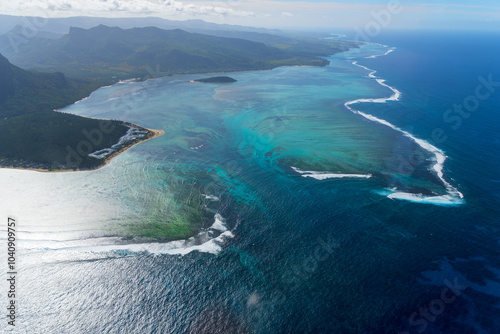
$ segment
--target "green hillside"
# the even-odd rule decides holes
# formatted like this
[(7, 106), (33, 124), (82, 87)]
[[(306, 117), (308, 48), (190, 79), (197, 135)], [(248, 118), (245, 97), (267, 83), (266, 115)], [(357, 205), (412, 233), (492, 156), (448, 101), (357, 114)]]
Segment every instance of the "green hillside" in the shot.
[[(105, 124), (101, 121), (53, 111), (57, 108), (63, 107), (86, 96), (97, 87), (98, 83), (80, 82), (69, 80), (61, 73), (39, 73), (26, 71), (13, 65), (4, 57), (0, 54), (0, 165), (4, 166), (27, 167), (49, 169), (95, 168), (104, 162), (90, 157), (85, 154), (77, 153), (91, 149), (95, 151), (108, 147), (118, 142), (119, 138), (124, 135), (127, 129), (122, 122), (114, 121)], [(101, 140), (93, 142), (91, 147), (85, 147), (80, 144), (88, 139), (84, 133), (96, 134), (96, 129), (102, 132), (102, 137), (93, 136)], [(104, 125), (109, 130), (105, 133), (101, 131)]]
[[(282, 49), (257, 42), (236, 38), (219, 37), (187, 32), (179, 29), (173, 30), (163, 30), (155, 27), (124, 29), (102, 25), (89, 29), (71, 28), (68, 34), (59, 39), (46, 39), (42, 42), (36, 39), (22, 46), (22, 52), (16, 56), (16, 63), (31, 68), (60, 71), (71, 77), (118, 79), (148, 76), (148, 68), (160, 69), (163, 75), (191, 73), (223, 72), (247, 70), (268, 69), (285, 65), (313, 65), (320, 66), (328, 64), (326, 60), (310, 54), (314, 51), (309, 48), (307, 52)], [(318, 53), (325, 54), (325, 45), (318, 49)], [(332, 49), (332, 54), (339, 51)]]
[[(28, 71), (13, 65), (0, 54), (0, 166), (72, 169), (93, 168), (102, 165), (103, 161), (88, 156), (87, 150), (97, 151), (117, 143), (120, 137), (124, 135), (127, 129), (122, 122), (114, 121), (108, 124), (112, 131), (104, 133), (97, 143), (85, 146), (81, 144), (91, 141), (86, 134), (101, 130), (102, 121), (57, 112), (53, 110), (62, 108), (89, 95), (92, 91), (105, 84), (111, 84), (121, 79), (171, 75), (176, 74), (222, 72), (269, 69), (286, 65), (306, 65), (323, 66), (328, 64), (327, 60), (318, 57), (342, 51), (357, 45), (341, 42), (298, 42), (269, 35), (264, 40), (272, 39), (273, 43), (265, 43), (237, 38), (212, 36), (178, 30), (163, 30), (155, 27), (124, 29), (102, 25), (89, 29), (71, 28), (69, 33), (59, 38), (42, 36), (32, 38), (18, 45), (19, 51), (11, 54), (17, 65), (49, 73)], [(0, 39), (0, 49), (7, 44)]]
[(61, 72), (51, 73), (40, 73), (27, 71), (13, 65), (4, 57), (0, 54), (0, 117), (8, 117), (42, 111), (52, 110), (57, 108), (61, 108), (87, 96), (101, 84), (97, 82), (68, 80)]

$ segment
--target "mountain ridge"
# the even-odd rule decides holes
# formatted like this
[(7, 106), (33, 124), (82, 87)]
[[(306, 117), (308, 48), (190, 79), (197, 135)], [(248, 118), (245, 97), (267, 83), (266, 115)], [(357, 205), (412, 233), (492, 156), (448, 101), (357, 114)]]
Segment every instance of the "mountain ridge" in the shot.
[(71, 77), (90, 77), (104, 79), (110, 81), (148, 76), (147, 68), (160, 68), (163, 75), (272, 69), (279, 66), (308, 65), (313, 66), (324, 66), (328, 64), (327, 60), (319, 57), (343, 51), (355, 45), (343, 44), (337, 48), (324, 44), (310, 43), (279, 47), (235, 37), (224, 37), (187, 32), (181, 29), (166, 30), (155, 27), (145, 27), (126, 29), (101, 25), (87, 29), (72, 26), (67, 34), (58, 39), (43, 38), (35, 38), (20, 46), (20, 52), (13, 54), (16, 65), (32, 69), (46, 71), (60, 71)]
[(64, 74), (60, 72), (45, 73), (28, 71), (21, 68), (10, 63), (7, 58), (0, 54), (0, 117), (9, 117), (43, 111), (49, 111), (63, 107), (89, 95), (94, 90), (100, 85), (86, 81), (78, 81), (68, 80)]

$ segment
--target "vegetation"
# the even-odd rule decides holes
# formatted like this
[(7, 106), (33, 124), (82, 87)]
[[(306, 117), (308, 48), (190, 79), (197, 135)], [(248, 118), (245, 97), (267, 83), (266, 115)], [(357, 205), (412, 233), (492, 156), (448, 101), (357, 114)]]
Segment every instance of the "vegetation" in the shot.
[[(186, 73), (199, 73), (270, 69), (278, 66), (289, 65), (305, 65), (322, 66), (328, 64), (327, 60), (317, 57), (335, 53), (356, 46), (347, 42), (317, 41), (296, 41), (288, 38), (264, 34), (248, 33), (255, 41), (237, 38), (212, 36), (178, 30), (163, 30), (155, 27), (124, 29), (100, 25), (91, 29), (71, 28), (68, 34), (61, 37), (40, 35), (18, 45), (20, 51), (12, 54), (17, 64), (51, 73), (44, 73), (27, 71), (13, 65), (0, 54), (0, 165), (49, 169), (86, 169), (95, 168), (103, 164), (105, 160), (89, 157), (88, 153), (111, 147), (126, 133), (127, 129), (120, 121), (107, 122), (105, 128), (110, 131), (103, 131), (103, 121), (53, 111), (83, 98), (102, 85), (111, 84), (121, 79), (150, 77)], [(229, 77), (214, 77), (196, 80), (200, 82), (227, 83), (236, 81)], [(147, 138), (154, 134), (148, 131)]]
[(50, 110), (64, 107), (87, 96), (102, 83), (96, 82), (80, 80), (81, 81), (68, 80), (61, 72), (49, 73), (40, 73), (27, 71), (13, 65), (4, 57), (0, 54), (0, 116), (4, 118), (9, 117)]
[(288, 51), (296, 55), (301, 55), (307, 57), (316, 57), (320, 56), (325, 57), (354, 48), (358, 47), (359, 43), (351, 41), (341, 41), (329, 39), (327, 34), (313, 33), (315, 34), (300, 34), (296, 35), (284, 34), (281, 32), (275, 32), (275, 34), (249, 31), (238, 31), (219, 30), (206, 32), (208, 34), (222, 37), (241, 38), (252, 41), (263, 43), (269, 46)]
[[(54, 111), (88, 95), (91, 91), (97, 87), (98, 83), (80, 82), (69, 80), (61, 73), (36, 73), (23, 70), (13, 65), (4, 57), (0, 54), (0, 165), (5, 166), (38, 168), (45, 169), (83, 169), (94, 168), (105, 163), (101, 160), (89, 157), (86, 154), (102, 149), (110, 147), (118, 142), (120, 137), (124, 135), (128, 128), (124, 126), (123, 122), (113, 121), (107, 122), (61, 113)], [(101, 131), (102, 137), (98, 135), (95, 131)]]
[(68, 34), (59, 39), (35, 38), (20, 46), (20, 52), (14, 55), (16, 63), (26, 67), (47, 71), (61, 71), (71, 77), (88, 78), (111, 81), (121, 79), (151, 76), (151, 71), (160, 71), (162, 76), (175, 74), (220, 72), (265, 69), (286, 65), (302, 65), (323, 66), (328, 64), (328, 60), (317, 58), (318, 54), (332, 54), (340, 51), (318, 43), (315, 49), (313, 43), (289, 48), (279, 48), (262, 43), (236, 38), (219, 37), (187, 32), (179, 29), (171, 30), (163, 30), (155, 27), (124, 29), (100, 25), (91, 29), (71, 28)]
[[(127, 130), (123, 123), (118, 121), (112, 121), (105, 126), (113, 129), (109, 133), (103, 134), (101, 141), (91, 141), (86, 137), (85, 133), (93, 134), (103, 126), (101, 121), (53, 111), (43, 111), (2, 119), (0, 121), (0, 165), (5, 166), (44, 169), (91, 169), (104, 165), (104, 160), (89, 157), (88, 154), (104, 148), (108, 148), (117, 143)], [(96, 134), (91, 139), (101, 139)]]
[(233, 78), (225, 76), (219, 76), (217, 77), (199, 79), (193, 81), (204, 83), (232, 83), (237, 82), (237, 80)]

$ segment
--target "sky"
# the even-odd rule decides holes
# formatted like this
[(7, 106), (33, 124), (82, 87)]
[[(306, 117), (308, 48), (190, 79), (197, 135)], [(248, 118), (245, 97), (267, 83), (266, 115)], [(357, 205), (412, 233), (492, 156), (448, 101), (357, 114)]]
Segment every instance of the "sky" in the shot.
[(273, 28), (296, 28), (317, 30), (335, 28), (349, 29), (367, 34), (374, 33), (381, 29), (422, 28), (471, 29), (489, 29), (500, 30), (500, 0), (429, 0), (425, 1), (411, 0), (338, 0), (334, 1), (318, 0), (201, 0), (194, 1), (184, 0), (0, 0), (0, 14), (52, 17), (87, 16), (116, 17), (138, 17), (153, 16), (175, 20), (200, 19), (210, 22)]

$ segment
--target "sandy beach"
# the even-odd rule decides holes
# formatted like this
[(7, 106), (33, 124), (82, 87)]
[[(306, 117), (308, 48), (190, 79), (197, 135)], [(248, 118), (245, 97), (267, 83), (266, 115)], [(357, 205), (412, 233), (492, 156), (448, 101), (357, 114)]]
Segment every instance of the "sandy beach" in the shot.
[(110, 154), (102, 159), (103, 164), (95, 168), (89, 169), (61, 169), (53, 170), (37, 168), (33, 168), (13, 167), (0, 166), (1, 169), (6, 169), (27, 170), (39, 172), (50, 173), (71, 172), (92, 171), (97, 170), (104, 167), (114, 158), (133, 147), (139, 144), (152, 139), (160, 136), (166, 133), (162, 130), (144, 128), (131, 124), (127, 123), (127, 124), (138, 128), (143, 129), (148, 131), (148, 135), (145, 137), (125, 144), (119, 149)]

